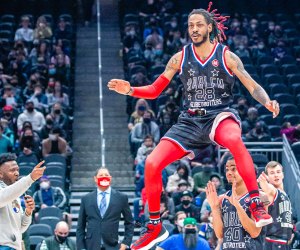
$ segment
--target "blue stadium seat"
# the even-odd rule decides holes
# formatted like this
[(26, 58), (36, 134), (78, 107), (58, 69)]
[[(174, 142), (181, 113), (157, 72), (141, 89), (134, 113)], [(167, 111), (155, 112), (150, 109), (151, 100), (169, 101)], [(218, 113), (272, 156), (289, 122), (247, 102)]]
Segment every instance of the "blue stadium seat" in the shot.
[(62, 213), (60, 209), (56, 207), (45, 207), (47, 208), (40, 209), (39, 212), (39, 219), (40, 219), (44, 217), (57, 217), (55, 218), (61, 219), (62, 217)]
[(294, 104), (295, 104), (294, 98), (291, 94), (283, 93), (279, 93), (274, 95), (274, 99), (278, 101), (280, 105), (281, 104), (287, 103)]
[(53, 235), (52, 229), (49, 225), (45, 224), (33, 224), (32, 226), (31, 224), (28, 230), (29, 236), (33, 236), (36, 235), (41, 236), (48, 237)]
[(272, 84), (269, 86), (268, 87), (271, 97), (274, 97), (275, 94), (283, 93), (287, 93), (289, 92), (287, 86), (283, 84)]
[(284, 75), (293, 74), (297, 74), (299, 71), (299, 67), (296, 66), (298, 65), (292, 64), (283, 64), (285, 65), (281, 65), (282, 74)]
[(286, 77), (288, 85), (290, 86), (296, 83), (300, 83), (300, 74), (288, 74)]
[(281, 127), (277, 125), (271, 125), (269, 126), (268, 127), (268, 128), (272, 138), (274, 138), (281, 137), (280, 132)]
[(281, 65), (290, 64), (296, 64), (296, 59), (292, 56), (290, 55), (286, 55), (282, 57), (279, 62), (280, 62)]
[(294, 84), (290, 86), (290, 92), (295, 96), (297, 96), (300, 92), (300, 83), (294, 83)]
[(60, 220), (59, 218), (51, 216), (47, 216), (49, 217), (42, 217), (40, 220), (40, 224), (45, 224), (50, 226), (52, 231), (53, 233), (54, 231), (54, 230), (56, 226), (56, 225)]
[(291, 146), (293, 153), (294, 151), (295, 156), (298, 161), (300, 160), (300, 142), (297, 142), (291, 145), (293, 146)]
[(269, 111), (269, 114), (261, 115), (259, 116), (259, 120), (265, 121), (264, 122), (268, 125), (276, 125), (277, 120), (273, 118), (273, 116)]
[(287, 115), (291, 114), (289, 115), (299, 114), (299, 110), (297, 106), (293, 104), (281, 104), (280, 107), (280, 111), (282, 112), (279, 112), (283, 115)]
[(262, 56), (258, 58), (257, 61), (257, 65), (260, 65), (258, 66), (265, 64), (272, 64), (274, 62), (274, 58), (270, 56)]
[(291, 114), (289, 115), (285, 115), (283, 118), (283, 122), (289, 122), (293, 125), (295, 125), (300, 124), (300, 115), (295, 114)]
[(280, 83), (284, 84), (284, 80), (282, 76), (278, 74), (266, 74), (268, 75), (264, 75), (264, 79), (265, 85), (269, 85), (275, 83)]
[(34, 236), (30, 236), (29, 238), (30, 242), (30, 247), (31, 249), (35, 249), (38, 244), (42, 242), (45, 238), (46, 237), (35, 235)]
[(278, 68), (273, 64), (263, 64), (261, 65), (260, 66), (260, 70), (261, 76), (263, 76), (269, 74), (279, 74)]

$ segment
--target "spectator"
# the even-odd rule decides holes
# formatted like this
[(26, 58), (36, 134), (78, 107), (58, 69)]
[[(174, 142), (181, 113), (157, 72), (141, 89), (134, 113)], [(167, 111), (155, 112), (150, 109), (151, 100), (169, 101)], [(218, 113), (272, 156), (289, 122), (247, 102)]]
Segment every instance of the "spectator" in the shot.
[(42, 154), (44, 158), (50, 154), (61, 154), (62, 156), (66, 156), (67, 152), (67, 142), (61, 136), (61, 129), (58, 127), (53, 127), (50, 133), (48, 138), (43, 140), (42, 143)]
[[(112, 188), (110, 185), (112, 178), (107, 168), (102, 167), (95, 172), (94, 181), (97, 185), (97, 189), (83, 197), (81, 202), (76, 236), (77, 238), (77, 249), (87, 249), (100, 250), (100, 248), (125, 250), (131, 243), (134, 229), (133, 224), (133, 220), (129, 205), (127, 196)], [(119, 239), (118, 231), (121, 214), (123, 215), (125, 228), (124, 239), (119, 244), (118, 237)], [(92, 228), (91, 225), (98, 225)]]
[(43, 60), (43, 61), (47, 66), (50, 62), (50, 47), (46, 41), (42, 41), (36, 44), (36, 46), (31, 51), (29, 56), (32, 66), (37, 66), (38, 64), (38, 60)]
[(235, 54), (239, 56), (240, 57), (250, 57), (250, 54), (248, 50), (244, 44), (240, 44), (235, 51)]
[(15, 140), (14, 133), (10, 128), (8, 125), (8, 121), (5, 118), (1, 118), (1, 124), (3, 128), (3, 135), (5, 135), (9, 140), (12, 146), (13, 145), (14, 145)]
[(2, 118), (6, 120), (7, 121), (7, 125), (10, 129), (11, 131), (15, 132), (17, 127), (17, 120), (14, 114), (14, 110), (12, 106), (10, 105), (5, 105), (2, 109), (3, 114)]
[[(161, 39), (161, 41), (163, 41), (162, 37), (164, 36), (163, 31), (158, 25), (158, 20), (157, 22), (156, 17), (152, 16), (151, 18), (150, 16), (149, 24), (150, 25), (146, 26), (143, 32), (143, 39), (147, 44), (147, 37), (148, 37), (152, 34), (154, 30)], [(151, 44), (154, 46), (155, 46), (155, 44)]]
[(0, 154), (5, 153), (12, 152), (13, 150), (13, 145), (11, 143), (10, 139), (6, 136), (3, 134), (4, 130), (3, 126), (4, 125), (0, 124)]
[(59, 40), (66, 39), (68, 40), (72, 40), (72, 32), (69, 25), (67, 27), (65, 19), (63, 18), (59, 18), (58, 26), (56, 30), (55, 31), (54, 38), (55, 36), (56, 41)]
[(237, 110), (242, 121), (243, 121), (247, 118), (247, 114), (249, 107), (247, 100), (245, 97), (240, 97), (237, 101)]
[(56, 102), (52, 107), (51, 116), (53, 120), (55, 126), (59, 126), (63, 131), (62, 130), (63, 136), (64, 137), (66, 137), (65, 133), (69, 128), (69, 120), (67, 115), (63, 113), (62, 106), (59, 102)]
[(146, 37), (145, 42), (146, 43), (151, 43), (153, 48), (156, 48), (158, 44), (162, 46), (158, 48), (161, 50), (162, 50), (164, 41), (163, 37), (159, 34), (159, 30), (156, 28), (154, 28), (151, 32), (151, 34)]
[(12, 108), (17, 108), (21, 106), (21, 100), (15, 93), (15, 91), (12, 85), (8, 84), (6, 84), (5, 86), (4, 84), (4, 89), (3, 94), (0, 100), (0, 106), (3, 107), (7, 105), (14, 107)]
[(34, 107), (41, 112), (44, 113), (48, 110), (48, 100), (47, 96), (43, 93), (42, 85), (38, 84), (37, 83), (34, 87), (34, 92), (32, 96), (28, 99), (34, 103)]
[[(0, 60), (0, 86), (4, 86), (3, 85), (8, 83), (10, 81), (11, 77), (10, 75), (6, 74), (5, 75), (3, 63)], [(1, 42), (0, 44), (1, 46)]]
[[(62, 50), (61, 52), (57, 52), (57, 55), (53, 58), (52, 56), (51, 62), (54, 67), (52, 67), (52, 71), (53, 70), (55, 74), (55, 78), (64, 84), (69, 84), (70, 82), (70, 60), (68, 56), (64, 54), (64, 53)], [(56, 48), (60, 48), (61, 51), (61, 47), (60, 46), (56, 46)], [(50, 68), (49, 66), (49, 75), (51, 73)]]
[(245, 134), (249, 132), (250, 130), (254, 128), (256, 123), (258, 119), (258, 112), (256, 108), (254, 107), (252, 107), (248, 109), (247, 113), (247, 117), (242, 123), (242, 133)]
[(138, 99), (135, 106), (135, 110), (131, 115), (129, 119), (128, 126), (128, 130), (131, 131), (136, 124), (142, 122), (143, 120), (143, 116), (145, 112), (146, 111), (150, 111), (153, 117), (155, 116), (153, 111), (150, 108), (148, 102), (144, 99)]
[(262, 121), (258, 121), (257, 123), (256, 121), (255, 127), (246, 134), (246, 139), (249, 141), (271, 141), (271, 136), (267, 128), (266, 124)]
[(143, 121), (140, 123), (136, 124), (133, 128), (131, 132), (131, 142), (133, 145), (134, 151), (134, 157), (136, 154), (137, 150), (140, 146), (147, 135), (151, 135), (153, 138), (155, 143), (159, 143), (158, 142), (160, 138), (160, 133), (159, 128), (156, 122), (153, 121), (153, 119), (152, 115), (150, 111), (145, 111), (143, 117)]
[(25, 193), (32, 184), (42, 176), (45, 169), (45, 167), (41, 167), (43, 162), (39, 163), (32, 171), (29, 175), (18, 180), (19, 176), (19, 168), (16, 161), (16, 156), (12, 154), (2, 154), (0, 157), (0, 208), (1, 222), (0, 243), (1, 249), (22, 249), (22, 233), (25, 232), (31, 223), (33, 211), (35, 206), (34, 200), (28, 195), (25, 196), (25, 211), (22, 210), (19, 197)]
[(32, 43), (34, 38), (33, 35), (33, 29), (30, 28), (30, 20), (28, 16), (22, 16), (21, 21), (21, 28), (17, 29), (14, 40), (16, 41), (20, 40), (25, 42)]
[(61, 222), (58, 222), (55, 228), (54, 234), (56, 235), (52, 236), (51, 236), (42, 241), (42, 243), (40, 247), (40, 250), (55, 250), (59, 249), (72, 250), (76, 250), (76, 245), (74, 241), (69, 237), (69, 227), (67, 223), (63, 221), (59, 221)]
[(134, 46), (140, 46), (140, 40), (137, 33), (136, 27), (133, 25), (129, 25), (127, 24), (124, 29), (125, 35), (123, 39), (123, 42), (124, 52), (127, 54), (131, 48), (134, 48)]
[(38, 131), (40, 131), (45, 124), (45, 119), (42, 113), (34, 109), (34, 102), (31, 100), (27, 100), (25, 106), (25, 108), (26, 110), (18, 116), (17, 123), (17, 125), (19, 132), (22, 128), (23, 124), (25, 121), (29, 121), (32, 124), (33, 130)]
[(51, 106), (55, 104), (56, 103), (60, 103), (64, 108), (69, 107), (69, 98), (67, 94), (65, 93), (63, 93), (62, 88), (60, 81), (56, 80), (58, 81), (55, 81), (54, 86), (53, 93), (49, 94), (48, 97), (49, 106)]
[(186, 165), (185, 165), (181, 162), (180, 162), (177, 168), (176, 172), (174, 172), (174, 174), (168, 177), (168, 181), (167, 185), (166, 190), (168, 193), (173, 193), (180, 190), (178, 190), (178, 185), (181, 180), (182, 180), (186, 181), (189, 185), (189, 186), (188, 190), (191, 191), (193, 190), (194, 184), (193, 178), (189, 176), (189, 171)]
[(35, 30), (34, 31), (34, 39), (39, 41), (45, 39), (50, 39), (52, 36), (52, 31), (47, 22), (45, 17), (44, 16), (40, 16), (37, 21)]
[(251, 51), (252, 55), (253, 58), (257, 58), (265, 56), (270, 56), (270, 52), (268, 48), (266, 46), (263, 40), (259, 40), (257, 46), (253, 47)]
[(184, 224), (184, 220), (187, 216), (186, 215), (183, 211), (179, 211), (175, 214), (174, 221), (175, 227), (171, 234), (171, 235), (176, 234), (184, 233), (183, 232)]
[(188, 191), (184, 191), (182, 194), (181, 200), (181, 204), (175, 207), (175, 212), (181, 211), (185, 212), (188, 217), (192, 217), (196, 219), (198, 223), (199, 221), (200, 223), (200, 209), (192, 203), (193, 199), (193, 195), (192, 192)]
[[(39, 190), (34, 193), (33, 196), (34, 202), (35, 200), (36, 211), (38, 211), (47, 207), (55, 207), (59, 208), (62, 212), (64, 212), (67, 200), (66, 197), (65, 192), (59, 187), (55, 187), (51, 186), (51, 182), (47, 175), (45, 175), (40, 178), (39, 188), (40, 186)], [(69, 225), (71, 225), (71, 218), (65, 212), (64, 214), (69, 220)], [(39, 212), (35, 213), (35, 218), (37, 222), (39, 219)]]
[(168, 101), (165, 106), (158, 114), (158, 122), (160, 129), (160, 134), (163, 135), (176, 123), (180, 112), (179, 113), (179, 109), (173, 101)]
[(160, 245), (156, 247), (156, 250), (181, 249), (180, 250), (196, 249), (194, 250), (210, 250), (209, 243), (198, 235), (197, 222), (195, 218), (188, 217), (184, 219), (184, 223), (183, 233), (181, 234), (177, 234), (170, 237), (166, 240), (159, 244)]
[(34, 92), (34, 88), (35, 84), (39, 83), (39, 75), (40, 77), (39, 73), (34, 73), (30, 75), (30, 79), (26, 82), (26, 86), (23, 90), (22, 95), (23, 93), (23, 98), (26, 100), (30, 98), (33, 94)]
[(219, 175), (214, 171), (215, 169), (215, 167), (212, 161), (208, 161), (202, 166), (203, 170), (203, 171), (200, 172), (195, 174), (193, 177), (194, 181), (194, 191), (196, 194), (200, 194), (203, 192), (205, 192), (205, 188), (212, 175)]
[(149, 153), (148, 154), (149, 150), (153, 150), (155, 146), (155, 144), (151, 135), (147, 135), (144, 139), (144, 141), (140, 148), (138, 149), (136, 159), (135, 157), (135, 162), (136, 164), (140, 164), (143, 161), (145, 161), (146, 157)]
[(33, 154), (37, 157), (39, 158), (40, 156), (40, 142), (39, 138), (34, 136), (34, 133), (31, 127), (26, 127), (21, 135), (20, 140), (20, 145), (21, 155), (30, 156)]
[(52, 128), (53, 128), (54, 122), (52, 117), (49, 113), (46, 117), (46, 123), (43, 127), (40, 132), (40, 136), (41, 140), (43, 140), (49, 137), (49, 134)]
[(292, 126), (290, 122), (284, 122), (282, 125), (280, 132), (280, 136), (281, 135), (285, 134), (288, 140), (291, 144), (298, 141), (298, 140), (295, 135), (296, 133), (294, 132), (299, 131), (300, 131), (300, 124), (296, 125), (297, 126)]
[(281, 58), (282, 58), (288, 54), (288, 52), (284, 41), (280, 40), (275, 47), (271, 49), (271, 53), (274, 58), (275, 62), (277, 62), (281, 60)]
[(187, 190), (188, 190), (189, 186), (188, 182), (182, 179), (178, 182), (178, 189), (177, 189), (178, 191), (173, 192), (171, 196), (174, 202), (174, 204), (175, 206), (180, 205), (181, 201), (181, 197), (183, 192)]

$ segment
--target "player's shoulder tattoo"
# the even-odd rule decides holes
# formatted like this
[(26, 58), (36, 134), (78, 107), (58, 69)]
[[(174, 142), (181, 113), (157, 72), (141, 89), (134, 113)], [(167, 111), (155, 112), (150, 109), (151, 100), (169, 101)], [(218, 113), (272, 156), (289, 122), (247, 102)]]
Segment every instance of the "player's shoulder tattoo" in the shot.
[(228, 51), (229, 55), (228, 53), (230, 59), (234, 64), (235, 65), (237, 70), (241, 73), (247, 78), (251, 78), (249, 74), (245, 69), (243, 64), (241, 60), (237, 55), (230, 51)]

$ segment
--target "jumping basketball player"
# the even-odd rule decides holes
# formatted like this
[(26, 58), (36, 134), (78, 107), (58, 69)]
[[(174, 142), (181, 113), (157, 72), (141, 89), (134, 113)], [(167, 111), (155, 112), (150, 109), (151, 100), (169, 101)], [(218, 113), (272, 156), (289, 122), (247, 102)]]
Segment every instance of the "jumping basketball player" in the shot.
[(119, 79), (111, 79), (108, 84), (109, 89), (121, 94), (128, 95), (139, 98), (154, 99), (158, 97), (178, 71), (181, 80), (184, 85), (184, 109), (175, 125), (167, 132), (147, 159), (145, 169), (145, 186), (149, 204), (150, 220), (145, 234), (131, 246), (133, 250), (139, 249), (146, 250), (168, 237), (168, 233), (162, 225), (159, 214), (160, 206), (160, 194), (162, 189), (161, 172), (169, 164), (187, 155), (192, 159), (199, 154), (201, 148), (214, 142), (230, 150), (237, 164), (237, 168), (247, 187), (251, 200), (251, 212), (258, 227), (271, 223), (272, 219), (265, 211), (260, 201), (257, 183), (252, 159), (241, 139), (240, 119), (236, 110), (229, 108), (233, 98), (232, 90), (236, 76), (256, 100), (267, 108), (276, 117), (279, 113), (279, 105), (276, 100), (271, 100), (265, 91), (258, 83), (254, 81), (244, 68), (243, 64), (238, 56), (228, 50), (226, 46), (222, 45), (223, 38), (225, 39), (223, 22), (228, 18), (221, 16), (214, 10), (210, 12), (211, 2), (208, 11), (201, 9), (195, 9), (188, 16), (188, 31), (192, 42), (184, 47), (182, 51), (174, 55), (169, 61), (164, 71), (155, 81), (152, 85), (140, 87), (131, 87), (129, 82)]

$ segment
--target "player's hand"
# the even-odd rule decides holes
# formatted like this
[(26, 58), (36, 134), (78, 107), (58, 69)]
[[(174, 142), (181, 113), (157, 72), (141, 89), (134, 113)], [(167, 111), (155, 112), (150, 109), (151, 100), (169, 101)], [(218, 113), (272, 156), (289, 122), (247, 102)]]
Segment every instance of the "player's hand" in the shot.
[(118, 79), (111, 79), (108, 83), (108, 85), (107, 85), (109, 89), (114, 91), (120, 94), (126, 95), (130, 90), (131, 87), (129, 82), (124, 80)]
[(206, 195), (207, 200), (209, 204), (212, 209), (218, 208), (220, 204), (219, 201), (219, 200), (215, 186), (211, 181), (209, 181), (205, 189)]
[(268, 177), (263, 171), (258, 178), (257, 181), (258, 182), (261, 184), (267, 184), (269, 181)]
[(239, 200), (239, 198), (236, 193), (236, 182), (235, 177), (232, 184), (232, 195), (230, 197), (226, 195), (224, 195), (224, 198), (228, 199), (231, 204), (236, 207), (239, 205), (240, 205)]
[(45, 161), (42, 161), (36, 165), (33, 169), (30, 175), (32, 179), (32, 180), (36, 181), (37, 180), (41, 177), (42, 177), (46, 168), (44, 165), (44, 167), (40, 167), (43, 165)]
[(269, 111), (273, 113), (273, 118), (277, 117), (280, 111), (279, 103), (275, 100), (272, 100), (268, 101), (265, 105), (265, 106)]

